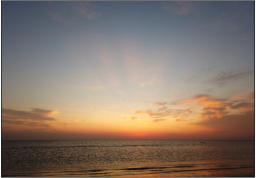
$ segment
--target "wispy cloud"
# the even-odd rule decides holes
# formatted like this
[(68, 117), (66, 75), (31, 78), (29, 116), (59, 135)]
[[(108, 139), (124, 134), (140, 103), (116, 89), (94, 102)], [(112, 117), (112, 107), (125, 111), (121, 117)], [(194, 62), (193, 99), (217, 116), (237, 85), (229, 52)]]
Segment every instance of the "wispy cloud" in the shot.
[(165, 121), (167, 119), (154, 119), (153, 122), (158, 122)]
[(149, 110), (138, 110), (134, 113), (139, 114), (145, 114), (153, 118), (159, 118), (169, 116), (172, 112), (172, 110), (166, 107), (163, 107), (159, 108), (159, 109), (155, 111)]
[(225, 99), (216, 98), (212, 96), (208, 95), (196, 95), (196, 96), (178, 101), (174, 102), (175, 105), (195, 105), (201, 108), (201, 116), (203, 120), (212, 119), (221, 119), (231, 115), (234, 113), (238, 113), (238, 114), (250, 112), (254, 111), (254, 103), (249, 100), (241, 100), (243, 99), (237, 100)]
[(148, 116), (152, 118), (157, 118), (153, 120), (154, 122), (166, 120), (161, 118), (173, 118), (177, 119), (181, 121), (182, 119), (180, 118), (185, 118), (192, 112), (191, 108), (180, 109), (174, 108), (170, 105), (166, 105), (168, 104), (164, 102), (160, 102), (159, 104), (158, 102), (158, 108), (153, 110), (152, 109), (144, 110), (138, 110), (134, 113), (137, 114), (143, 114)]
[(49, 5), (50, 9), (48, 12), (48, 14), (52, 20), (58, 23), (65, 24), (71, 24), (75, 21), (81, 19), (93, 20), (94, 19), (100, 16), (100, 13), (94, 10), (94, 9), (90, 3), (88, 2), (77, 2), (70, 4), (67, 6), (61, 2), (50, 2)]
[(246, 97), (239, 98), (235, 97), (237, 99), (229, 98), (218, 98), (210, 95), (202, 94), (197, 95), (187, 98), (179, 100), (175, 102), (160, 102), (154, 103), (155, 109), (141, 110), (137, 110), (135, 114), (144, 114), (148, 116), (153, 119), (152, 122), (156, 123), (169, 120), (167, 119), (176, 119), (176, 122), (191, 121), (190, 124), (194, 124), (203, 128), (206, 129), (206, 133), (200, 133), (208, 138), (234, 138), (234, 134), (238, 138), (244, 139), (242, 138), (250, 139), (254, 137), (254, 101), (251, 100), (251, 97), (255, 95), (251, 93)]
[(251, 92), (243, 92), (231, 97), (230, 100), (234, 102), (246, 101), (252, 103), (250, 102), (254, 102), (254, 91), (249, 91)]
[(156, 105), (160, 106), (164, 106), (167, 105), (167, 102), (156, 102)]
[(215, 98), (209, 95), (203, 94), (198, 94), (200, 95), (196, 95), (190, 98), (185, 99), (174, 102), (173, 104), (179, 105), (190, 104), (197, 104), (203, 107), (209, 107), (220, 108), (220, 107), (228, 109), (230, 108), (230, 106), (226, 101), (225, 103), (225, 99), (221, 99)]
[(238, 109), (238, 110), (247, 112), (248, 111), (253, 111), (254, 109), (254, 104), (252, 103), (244, 102), (240, 102), (235, 104), (234, 103), (233, 108)]
[(236, 4), (238, 5), (231, 6), (232, 10), (228, 11), (227, 12), (225, 8), (219, 10), (219, 14), (214, 14), (214, 16), (208, 18), (206, 22), (202, 23), (201, 26), (202, 27), (204, 31), (216, 34), (225, 32), (228, 33), (236, 33), (241, 40), (245, 40), (253, 38), (253, 34), (249, 32), (244, 30), (246, 28), (253, 22), (252, 16), (253, 16), (254, 11), (251, 7), (247, 6), (248, 7), (241, 8), (241, 3), (240, 5)]
[(131, 120), (140, 120), (140, 118), (133, 116), (132, 115)]
[(19, 110), (3, 108), (2, 111), (2, 119), (3, 123), (5, 123), (13, 125), (35, 126), (45, 127), (49, 126), (48, 123), (49, 122), (54, 121), (55, 119), (53, 116), (57, 114), (59, 112), (56, 110), (49, 110), (37, 108), (34, 108), (30, 111)]
[(135, 113), (137, 115), (146, 115), (151, 118), (154, 118), (153, 122), (163, 121), (167, 119), (176, 119), (176, 121), (188, 121), (194, 118), (189, 116), (193, 115), (198, 117), (193, 119), (197, 120), (221, 119), (226, 117), (235, 113), (240, 114), (254, 111), (254, 105), (252, 101), (245, 99), (235, 100), (224, 98), (218, 98), (208, 95), (204, 94), (200, 94), (187, 98), (183, 99), (173, 102), (155, 102), (155, 109), (150, 108), (152, 109), (136, 110)]
[(134, 116), (125, 116), (124, 119), (135, 121), (138, 121), (142, 119), (138, 117), (133, 115)]
[(201, 94), (203, 95), (197, 95), (190, 98), (174, 102), (174, 104), (179, 105), (197, 105), (202, 108), (202, 117), (205, 118), (220, 118), (224, 116), (224, 115), (228, 112), (226, 111), (231, 109), (231, 106), (229, 102), (224, 99), (217, 99), (211, 96)]
[(248, 76), (253, 74), (253, 71), (244, 71), (242, 72), (222, 72), (220, 73), (215, 77), (209, 80), (209, 82), (211, 82), (215, 84), (222, 85), (223, 85), (229, 82), (241, 79)]
[(75, 12), (76, 12), (80, 15), (85, 17), (89, 20), (95, 19), (96, 17), (100, 16), (100, 13), (95, 11), (94, 9), (93, 11), (93, 9), (89, 3), (90, 2), (79, 2), (75, 4), (74, 8)]
[(171, 2), (166, 6), (163, 8), (166, 9), (168, 11), (177, 15), (186, 15), (192, 12), (194, 8), (194, 6), (192, 2)]

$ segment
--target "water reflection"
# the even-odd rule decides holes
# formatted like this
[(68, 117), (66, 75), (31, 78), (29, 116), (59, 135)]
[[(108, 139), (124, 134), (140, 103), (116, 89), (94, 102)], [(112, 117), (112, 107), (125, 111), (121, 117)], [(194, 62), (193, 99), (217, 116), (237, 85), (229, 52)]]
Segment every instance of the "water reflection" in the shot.
[(147, 176), (159, 177), (188, 176), (254, 176), (254, 142), (246, 141), (225, 141), (227, 142), (207, 141), (201, 144), (201, 141), (181, 141), (159, 140), (85, 140), (83, 141), (66, 141), (22, 142), (3, 142), (2, 147), (2, 174), (6, 176), (140, 176), (138, 177)]

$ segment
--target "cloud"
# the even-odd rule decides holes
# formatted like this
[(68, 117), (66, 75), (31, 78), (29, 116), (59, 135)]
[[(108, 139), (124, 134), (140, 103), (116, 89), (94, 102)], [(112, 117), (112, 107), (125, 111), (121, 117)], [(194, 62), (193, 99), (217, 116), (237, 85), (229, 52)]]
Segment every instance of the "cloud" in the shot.
[(154, 119), (153, 122), (158, 122), (165, 121), (167, 119)]
[(15, 120), (6, 120), (3, 122), (11, 125), (17, 125), (34, 126), (45, 127), (49, 127), (50, 125), (46, 123), (42, 122), (38, 123), (40, 122), (29, 121)]
[(94, 11), (90, 4), (87, 2), (78, 2), (80, 3), (76, 3), (75, 7), (74, 5), (74, 10), (79, 14), (82, 16), (86, 17), (89, 21), (90, 20), (94, 19), (100, 15), (100, 13), (95, 11)]
[(55, 120), (55, 118), (53, 116), (57, 114), (59, 112), (56, 110), (49, 110), (37, 108), (34, 108), (30, 111), (17, 110), (4, 108), (2, 110), (2, 119), (3, 123), (14, 125), (34, 126), (40, 126), (44, 127), (49, 126), (47, 122), (50, 122)]
[(234, 103), (233, 108), (237, 109), (241, 111), (247, 112), (248, 111), (253, 111), (254, 109), (254, 104), (252, 103), (245, 102), (241, 102), (236, 104), (235, 105)]
[(164, 8), (165, 9), (168, 11), (177, 15), (185, 15), (189, 14), (193, 11), (194, 7), (195, 6), (191, 3), (193, 2), (170, 2), (167, 7), (166, 5)]
[(145, 114), (153, 118), (159, 118), (169, 116), (171, 114), (172, 110), (167, 108), (168, 107), (161, 107), (163, 108), (159, 108), (157, 111), (147, 110), (138, 110), (134, 113), (139, 114)]
[(185, 106), (190, 105), (195, 105), (195, 106), (200, 108), (201, 118), (205, 120), (210, 119), (222, 119), (235, 113), (240, 114), (241, 114), (254, 111), (254, 101), (251, 101), (251, 98), (246, 98), (238, 100), (226, 99), (215, 98), (215, 97), (208, 95), (196, 95), (196, 96), (178, 101), (177, 101), (172, 104)]
[(164, 106), (167, 105), (167, 102), (156, 102), (156, 105), (160, 106)]
[(215, 118), (220, 118), (224, 117), (227, 113), (226, 109), (224, 108), (218, 107), (220, 108), (206, 107), (202, 109), (202, 116), (204, 119)]
[(33, 108), (32, 111), (32, 113), (35, 113), (41, 115), (47, 116), (51, 116), (59, 113), (58, 112), (57, 110), (50, 110), (35, 108)]
[[(153, 122), (162, 121), (161, 119), (157, 119), (159, 118), (166, 118), (166, 117), (179, 119), (181, 120), (179, 121), (184, 120), (179, 118), (184, 118), (190, 114), (191, 114), (192, 111), (191, 108), (179, 109), (173, 108), (169, 106), (167, 106), (167, 103), (163, 102), (159, 102), (161, 103), (157, 103), (158, 108), (155, 110), (150, 110), (152, 109), (146, 110), (138, 110), (134, 113), (137, 114), (143, 114), (147, 115), (152, 118), (158, 118), (152, 121), (155, 121)], [(162, 119), (164, 120), (166, 119)]]
[(230, 99), (235, 102), (245, 101), (250, 102), (254, 102), (254, 91), (249, 91), (251, 92), (243, 92), (237, 95), (231, 97)]
[(222, 72), (220, 73), (215, 77), (209, 80), (209, 82), (220, 85), (223, 85), (231, 81), (233, 81), (238, 80), (253, 74), (253, 71), (245, 71), (241, 72), (235, 72), (237, 73), (231, 72)]
[[(196, 95), (183, 99), (173, 102), (162, 102), (160, 101), (153, 104), (154, 108), (141, 110), (138, 110), (134, 113), (139, 115), (142, 114), (146, 115), (151, 118), (153, 118), (152, 122), (156, 123), (169, 120), (167, 119), (174, 119), (178, 122), (187, 122), (184, 124), (190, 124), (190, 126), (200, 128), (197, 134), (198, 138), (217, 139), (250, 139), (254, 138), (254, 100), (252, 100), (254, 97), (254, 92), (247, 93), (240, 96), (235, 96), (228, 98), (220, 98), (213, 96), (205, 94), (200, 94)], [(183, 135), (180, 132), (179, 135)]]
[[(71, 25), (69, 24), (71, 24), (75, 21), (82, 19), (92, 20), (100, 16), (100, 13), (95, 11), (90, 2), (74, 2), (70, 4), (69, 2), (50, 2), (49, 4), (49, 8), (50, 10), (48, 12), (49, 17), (54, 21), (58, 23)], [(66, 5), (66, 3), (69, 3), (69, 5)]]
[(218, 14), (217, 13), (213, 15), (213, 14), (208, 16), (207, 21), (202, 21), (203, 23), (201, 24), (202, 30), (210, 35), (215, 35), (221, 33), (225, 33), (228, 35), (232, 34), (236, 34), (237, 35), (237, 39), (245, 40), (254, 39), (253, 33), (250, 31), (244, 29), (246, 29), (253, 24), (253, 19), (254, 9), (250, 6), (248, 6), (240, 2), (238, 3), (233, 5), (229, 7), (230, 11), (225, 8), (223, 8), (219, 9)]
[(136, 116), (124, 116), (124, 119), (132, 120), (133, 121), (138, 121), (142, 119)]
[[(187, 121), (198, 120), (217, 119), (221, 119), (227, 116), (235, 113), (238, 114), (242, 114), (242, 113), (254, 111), (254, 104), (251, 98), (247, 98), (236, 100), (229, 99), (223, 98), (218, 98), (208, 95), (204, 94), (200, 94), (194, 96), (176, 101), (171, 103), (165, 102), (156, 102), (155, 105), (158, 108), (152, 109), (136, 110), (134, 113), (138, 115), (143, 114), (155, 119), (156, 120), (160, 118), (167, 118), (176, 119), (176, 121)], [(251, 92), (250, 95), (251, 97)]]
[(133, 116), (132, 115), (131, 120), (140, 120), (140, 118)]
[(190, 98), (174, 102), (175, 105), (196, 105), (202, 108), (202, 114), (201, 114), (203, 118), (220, 118), (227, 114), (227, 111), (231, 109), (232, 107), (232, 105), (227, 100), (223, 99), (218, 99), (208, 95), (204, 95), (200, 94), (202, 95), (197, 95)]
[(181, 105), (197, 104), (203, 107), (221, 108), (231, 109), (230, 103), (229, 105), (224, 99), (217, 99), (209, 95), (200, 94), (187, 99), (185, 99), (178, 101), (177, 101), (172, 104)]
[(208, 119), (203, 120), (197, 123), (199, 125), (210, 128), (215, 138), (217, 137), (224, 138), (232, 138), (235, 134), (237, 139), (240, 138), (245, 138), (249, 139), (254, 138), (254, 111), (248, 111), (250, 112), (245, 112), (243, 113), (226, 115), (224, 116), (220, 119), (216, 118)]

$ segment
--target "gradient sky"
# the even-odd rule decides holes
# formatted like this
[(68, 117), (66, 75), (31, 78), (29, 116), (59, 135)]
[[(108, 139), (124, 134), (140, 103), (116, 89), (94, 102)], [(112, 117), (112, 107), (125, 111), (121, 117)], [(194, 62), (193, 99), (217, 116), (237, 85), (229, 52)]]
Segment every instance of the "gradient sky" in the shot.
[(4, 139), (51, 139), (112, 138), (160, 138), (183, 139), (254, 139), (254, 1), (246, 2), (62, 2), (2, 2), (2, 134)]

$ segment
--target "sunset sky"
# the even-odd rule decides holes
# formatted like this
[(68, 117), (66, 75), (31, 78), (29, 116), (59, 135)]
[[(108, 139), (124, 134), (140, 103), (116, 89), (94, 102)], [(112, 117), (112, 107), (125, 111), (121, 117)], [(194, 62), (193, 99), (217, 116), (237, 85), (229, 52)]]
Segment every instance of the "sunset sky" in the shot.
[(225, 2), (40, 2), (2, 2), (2, 133), (3, 139), (72, 139), (95, 138), (136, 138), (203, 139), (254, 139), (254, 2), (230, 2)]

